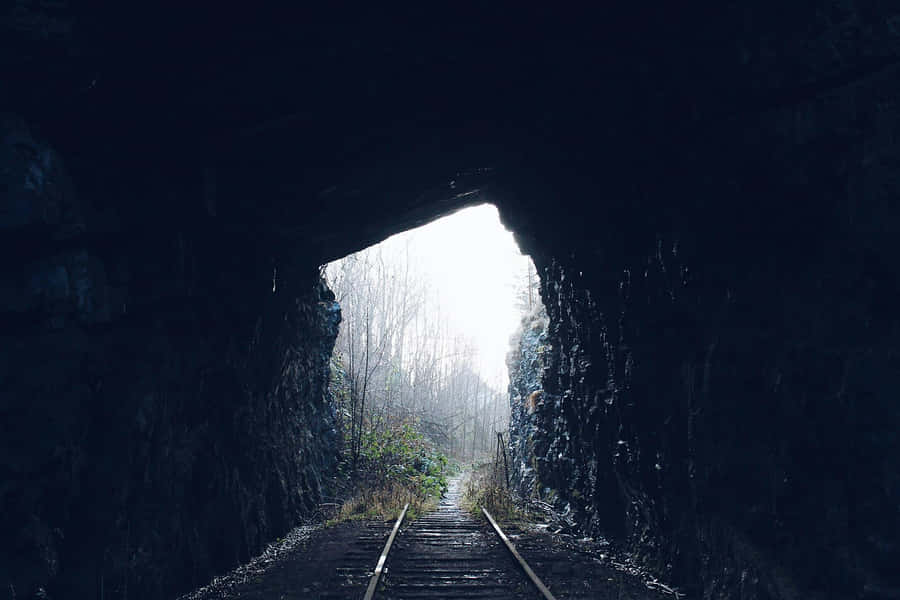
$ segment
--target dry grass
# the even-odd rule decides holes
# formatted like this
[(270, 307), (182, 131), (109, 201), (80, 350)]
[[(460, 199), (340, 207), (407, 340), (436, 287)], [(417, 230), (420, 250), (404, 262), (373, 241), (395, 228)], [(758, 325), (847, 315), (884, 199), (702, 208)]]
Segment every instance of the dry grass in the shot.
[(328, 525), (356, 519), (373, 519), (392, 520), (397, 518), (407, 502), (410, 504), (406, 519), (412, 520), (436, 506), (438, 500), (433, 497), (424, 497), (413, 488), (397, 483), (393, 483), (382, 486), (360, 490), (343, 503), (335, 518), (328, 521)]
[(480, 516), (481, 507), (487, 509), (495, 519), (506, 522), (524, 519), (525, 515), (518, 506), (511, 492), (506, 486), (505, 480), (492, 463), (484, 463), (475, 467), (467, 476), (463, 484), (463, 495), (462, 502), (464, 508), (475, 515)]

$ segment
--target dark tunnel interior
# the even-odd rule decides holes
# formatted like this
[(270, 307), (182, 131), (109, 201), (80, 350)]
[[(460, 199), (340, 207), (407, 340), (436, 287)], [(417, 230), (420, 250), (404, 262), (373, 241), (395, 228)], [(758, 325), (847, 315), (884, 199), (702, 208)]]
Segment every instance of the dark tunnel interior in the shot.
[(614, 537), (646, 566), (695, 598), (779, 600), (798, 598), (900, 598), (900, 209), (900, 5), (870, 0), (679, 4), (654, 1), (584, 12), (560, 6), (393, 11), (388, 8), (177, 7), (16, 0), (0, 18), (0, 598), (172, 598), (247, 560), (314, 511), (336, 459), (325, 390), (337, 323), (318, 266), (462, 207), (490, 201), (540, 274), (550, 350), (528, 376), (541, 384), (542, 400), (524, 418), (538, 433), (513, 451), (534, 464), (539, 480), (572, 507), (581, 532)]

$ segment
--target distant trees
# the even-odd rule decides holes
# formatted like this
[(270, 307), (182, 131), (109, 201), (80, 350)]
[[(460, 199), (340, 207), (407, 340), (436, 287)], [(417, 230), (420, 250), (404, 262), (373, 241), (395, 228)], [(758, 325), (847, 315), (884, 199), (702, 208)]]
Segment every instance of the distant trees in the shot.
[(477, 370), (475, 349), (470, 341), (455, 333), (433, 288), (412, 260), (408, 242), (404, 245), (378, 245), (330, 264), (326, 270), (326, 277), (342, 308), (343, 319), (333, 358), (332, 391), (349, 459), (355, 465), (359, 458), (363, 439), (368, 432), (387, 423), (410, 422), (446, 452), (466, 461), (490, 451), (497, 431), (505, 430), (508, 418), (506, 394), (491, 386)]
[(543, 304), (540, 298), (540, 281), (533, 263), (529, 259), (526, 266), (525, 272), (520, 275), (516, 290), (517, 307), (522, 314), (530, 314), (537, 308)]

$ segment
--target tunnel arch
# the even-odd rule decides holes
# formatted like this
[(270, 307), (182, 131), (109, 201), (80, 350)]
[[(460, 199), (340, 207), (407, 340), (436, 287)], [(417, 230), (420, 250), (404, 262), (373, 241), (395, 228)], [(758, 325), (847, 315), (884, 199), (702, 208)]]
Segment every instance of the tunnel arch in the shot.
[[(20, 59), (4, 52), (3, 108), (19, 115), (0, 118), (0, 235), (3, 410), (3, 538), (0, 585), (36, 593), (42, 586), (91, 597), (99, 584), (173, 593), (212, 574), (216, 561), (237, 562), (280, 533), (267, 526), (265, 490), (291, 484), (284, 524), (294, 523), (315, 504), (329, 461), (329, 426), (322, 407), (323, 363), (336, 322), (328, 292), (318, 284), (317, 265), (404, 228), (463, 206), (474, 189), (495, 205), (541, 272), (554, 349), (547, 366), (546, 446), (538, 451), (552, 483), (587, 532), (616, 531), (642, 562), (698, 595), (723, 596), (736, 590), (755, 598), (895, 593), (899, 558), (896, 368), (898, 283), (896, 10), (857, 2), (829, 11), (804, 3), (759, 2), (748, 8), (722, 4), (710, 12), (643, 3), (598, 20), (499, 11), (481, 20), (431, 20), (408, 36), (390, 36), (364, 19), (342, 31), (264, 11), (221, 13), (210, 28), (203, 12), (145, 14), (147, 27), (137, 32), (130, 14), (25, 3), (2, 26)], [(196, 44), (196, 32), (209, 30), (209, 45)]]
[[(319, 398), (326, 376), (316, 361), (325, 355), (336, 324), (327, 291), (316, 283), (319, 263), (472, 203), (491, 201), (540, 271), (553, 351), (543, 374), (544, 405), (536, 451), (543, 483), (574, 509), (585, 532), (612, 532), (631, 543), (656, 568), (692, 585), (717, 580), (704, 558), (719, 553), (725, 566), (752, 570), (762, 590), (774, 586), (781, 568), (742, 547), (768, 549), (779, 531), (808, 532), (808, 519), (827, 513), (826, 498), (811, 501), (792, 478), (853, 498), (860, 487), (872, 493), (870, 505), (846, 504), (857, 523), (879, 513), (892, 496), (877, 484), (877, 465), (848, 477), (852, 452), (869, 452), (820, 440), (800, 445), (810, 407), (791, 398), (846, 398), (850, 392), (885, 426), (894, 422), (887, 403), (859, 374), (861, 368), (886, 369), (887, 362), (854, 360), (858, 348), (888, 348), (891, 338), (870, 333), (861, 317), (891, 322), (883, 303), (896, 295), (895, 273), (879, 256), (891, 244), (872, 224), (877, 207), (848, 222), (840, 203), (813, 213), (807, 203), (783, 204), (797, 191), (779, 156), (722, 168), (732, 199), (722, 199), (707, 189), (695, 201), (669, 198), (672, 185), (712, 185), (696, 164), (678, 173), (664, 163), (656, 180), (609, 180), (559, 161), (557, 146), (534, 144), (527, 159), (498, 161), (499, 167), (458, 168), (480, 157), (446, 163), (444, 154), (386, 153), (370, 169), (299, 177), (272, 160), (220, 159), (201, 169), (193, 165), (152, 172), (125, 164), (105, 186), (81, 185), (78, 194), (62, 185), (64, 159), (15, 122), (15, 138), (52, 158), (46, 177), (64, 191), (58, 220), (27, 223), (22, 233), (42, 242), (28, 247), (22, 274), (33, 288), (20, 361), (42, 350), (47, 330), (60, 339), (61, 384), (75, 386), (100, 407), (127, 400), (107, 442), (127, 446), (118, 429), (142, 440), (168, 419), (184, 424), (182, 443), (195, 470), (260, 459), (254, 440), (276, 435), (298, 460), (277, 457), (277, 474), (312, 494), (291, 500), (287, 511), (300, 516), (314, 499), (328, 465), (327, 420), (317, 400), (301, 417), (325, 442), (304, 447), (285, 419), (297, 398)], [(201, 517), (186, 510), (179, 525), (228, 547), (236, 561), (275, 533), (255, 523), (229, 530), (227, 515), (257, 506), (265, 514), (269, 476), (257, 483), (248, 471), (247, 481), (212, 477), (196, 496), (227, 495), (227, 504)], [(834, 264), (851, 264), (856, 312), (805, 311), (814, 320), (787, 318), (815, 293), (834, 300), (849, 291), (828, 273)], [(837, 436), (848, 405), (842, 400), (815, 416), (815, 424)], [(115, 423), (109, 414), (53, 405), (75, 423)], [(142, 459), (176, 476), (180, 467), (149, 441)], [(128, 207), (109, 197), (137, 183), (151, 204)], [(851, 343), (836, 352), (826, 348), (820, 323), (833, 323)], [(139, 495), (105, 509), (122, 516), (145, 509)], [(28, 196), (36, 207), (60, 202), (50, 186)], [(28, 376), (17, 393), (55, 397)], [(77, 162), (72, 177), (76, 184), (90, 181), (87, 163)], [(92, 511), (85, 497), (65, 498), (74, 513)], [(81, 565), (74, 546), (59, 546), (66, 564)], [(133, 348), (133, 335), (147, 341), (114, 358), (105, 348)], [(797, 555), (793, 575), (802, 581), (810, 572)], [(104, 480), (85, 475), (79, 486), (98, 490)], [(105, 544), (118, 549), (121, 532), (111, 526)], [(127, 480), (129, 464), (113, 461), (108, 467)], [(817, 348), (811, 363), (796, 352), (798, 347)], [(64, 273), (75, 287), (60, 287), (54, 273)], [(95, 345), (83, 346), (74, 332), (84, 332)], [(744, 447), (762, 460), (746, 465)], [(832, 452), (834, 463), (820, 463), (821, 452)], [(757, 427), (736, 430), (734, 418)], [(872, 424), (873, 441), (887, 434)], [(818, 169), (815, 161), (789, 169)], [(834, 238), (853, 242), (837, 248)]]
[[(8, 139), (27, 145), (50, 162), (24, 162), (55, 185), (23, 192), (33, 207), (4, 243), (26, 254), (16, 272), (31, 299), (6, 310), (19, 328), (24, 351), (9, 360), (27, 375), (38, 363), (27, 362), (56, 338), (60, 375), (47, 384), (73, 387), (98, 409), (87, 410), (25, 374), (14, 395), (45, 398), (64, 417), (59, 436), (77, 448), (79, 427), (94, 427), (96, 447), (140, 443), (134, 454), (176, 482), (185, 466), (149, 440), (160, 426), (177, 440), (192, 468), (220, 472), (192, 495), (228, 497), (216, 512), (181, 512), (168, 526), (232, 549), (225, 554), (240, 560), (277, 532), (250, 521), (236, 529), (228, 525), (235, 512), (266, 511), (269, 475), (226, 476), (228, 465), (275, 461), (274, 474), (310, 492), (289, 502), (287, 525), (314, 503), (329, 465), (328, 427), (320, 396), (326, 375), (320, 367), (337, 324), (327, 291), (316, 282), (319, 264), (397, 231), (476, 202), (491, 201), (540, 271), (553, 348), (542, 379), (546, 406), (536, 451), (545, 484), (574, 509), (585, 532), (615, 532), (656, 568), (691, 586), (736, 584), (715, 574), (751, 571), (761, 589), (773, 589), (782, 571), (765, 554), (793, 560), (792, 577), (811, 586), (811, 565), (798, 554), (780, 555), (773, 542), (780, 534), (805, 532), (837, 502), (853, 523), (871, 523), (892, 500), (876, 474), (892, 467), (890, 452), (858, 470), (852, 457), (876, 453), (895, 419), (889, 404), (862, 372), (889, 373), (890, 327), (877, 334), (865, 322), (892, 323), (887, 299), (897, 297), (896, 272), (883, 258), (891, 253), (890, 214), (861, 199), (852, 220), (829, 178), (818, 201), (792, 201), (821, 165), (817, 160), (784, 161), (795, 140), (772, 137), (765, 151), (744, 151), (737, 165), (719, 151), (652, 163), (654, 178), (639, 178), (647, 165), (627, 154), (601, 169), (584, 169), (584, 156), (563, 162), (558, 144), (544, 141), (490, 164), (460, 149), (448, 163), (445, 153), (382, 150), (369, 169), (290, 170), (281, 146), (251, 158), (239, 153), (196, 164), (149, 169), (99, 153), (92, 162), (77, 158), (71, 176), (78, 188), (66, 187), (66, 159), (16, 121), (7, 123)], [(131, 515), (147, 510), (140, 490), (172, 503), (172, 489), (133, 481), (135, 491), (103, 508), (112, 514)], [(37, 518), (53, 524), (64, 511), (93, 515), (88, 497), (74, 495), (50, 503)], [(86, 559), (75, 545), (57, 545), (71, 585)], [(863, 446), (833, 443), (847, 419), (867, 432)], [(133, 480), (132, 464), (89, 454), (122, 479)], [(299, 417), (324, 443), (307, 447), (291, 428)], [(111, 524), (99, 545), (121, 552), (124, 533)], [(77, 470), (81, 489), (103, 489), (104, 478)], [(261, 450), (273, 434), (290, 453), (273, 457)], [(91, 179), (105, 159), (120, 166), (106, 180)], [(42, 427), (37, 414), (23, 417), (23, 432)], [(875, 422), (846, 414), (862, 402)], [(851, 160), (856, 150), (839, 146), (831, 160)], [(116, 197), (125, 190), (140, 190), (136, 206)], [(860, 556), (873, 552), (865, 536), (853, 542)], [(859, 360), (859, 348), (883, 353), (884, 359)], [(828, 490), (816, 500), (805, 494), (806, 485)], [(844, 265), (850, 279), (832, 277), (832, 265)], [(696, 195), (674, 196), (672, 190), (698, 189)], [(839, 176), (854, 182), (859, 172), (850, 169)], [(864, 489), (871, 498), (862, 505), (855, 489)], [(747, 464), (745, 448), (761, 460)], [(814, 410), (806, 397), (827, 403)], [(23, 504), (11, 514), (32, 515)], [(847, 521), (832, 522), (837, 536)], [(876, 565), (864, 577), (881, 577)], [(489, 164), (466, 171), (460, 164)], [(88, 533), (69, 523), (75, 536)], [(272, 291), (273, 267), (280, 283)], [(813, 536), (808, 547), (826, 543)]]

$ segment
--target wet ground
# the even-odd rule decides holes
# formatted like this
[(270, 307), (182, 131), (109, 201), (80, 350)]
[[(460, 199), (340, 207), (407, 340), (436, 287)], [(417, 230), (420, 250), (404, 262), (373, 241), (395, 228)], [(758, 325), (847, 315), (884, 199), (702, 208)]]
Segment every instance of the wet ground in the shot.
[[(539, 592), (531, 585), (485, 521), (470, 515), (459, 507), (459, 479), (455, 479), (438, 509), (404, 525), (395, 541), (376, 599), (451, 598), (541, 598)], [(393, 523), (373, 520), (348, 522), (328, 527), (300, 527), (251, 562), (181, 600), (250, 599), (292, 600), (361, 599)], [(542, 532), (541, 528), (521, 525), (504, 529), (525, 560), (559, 600), (670, 600), (680, 597), (661, 583), (655, 582), (604, 552), (601, 543)]]

